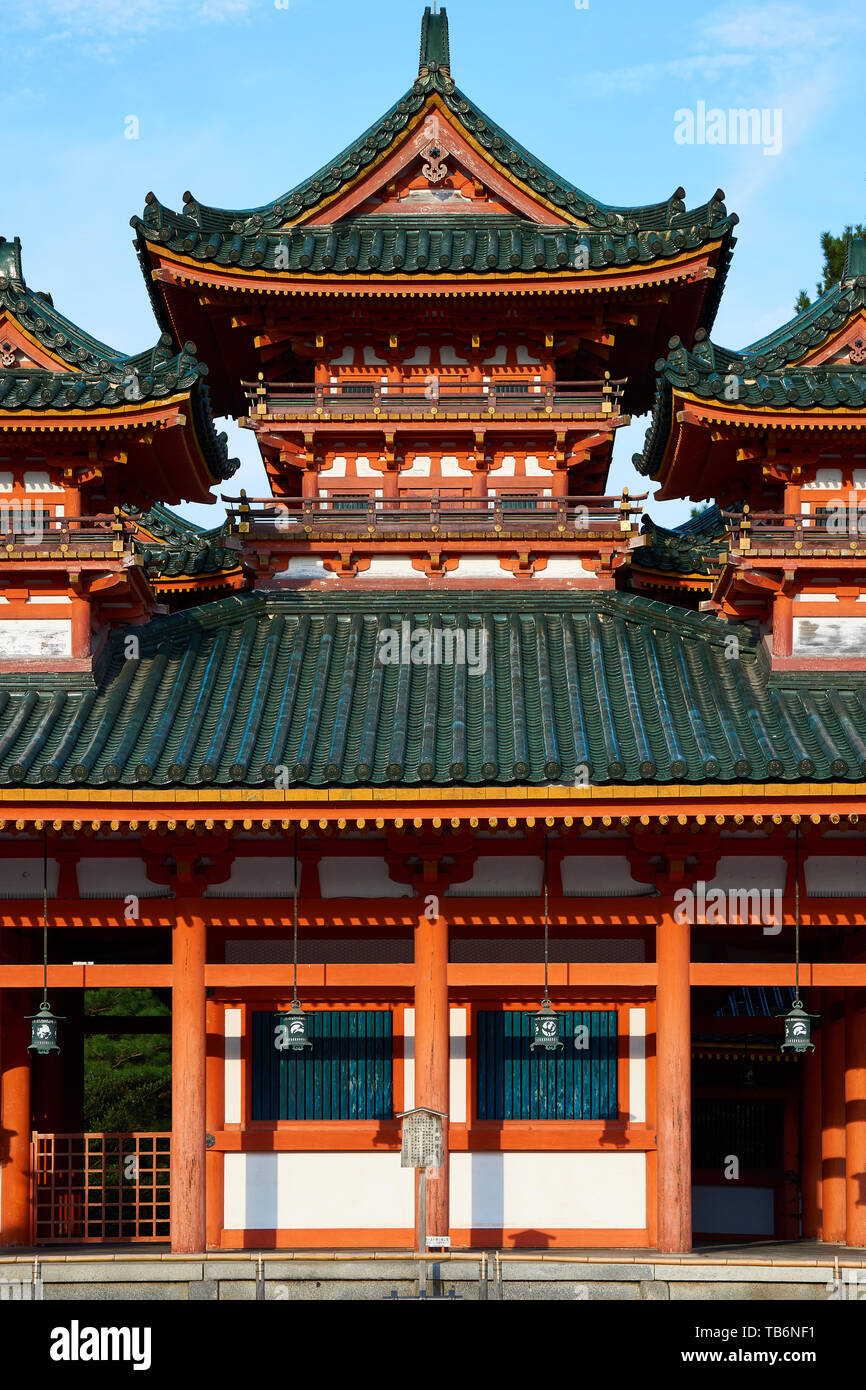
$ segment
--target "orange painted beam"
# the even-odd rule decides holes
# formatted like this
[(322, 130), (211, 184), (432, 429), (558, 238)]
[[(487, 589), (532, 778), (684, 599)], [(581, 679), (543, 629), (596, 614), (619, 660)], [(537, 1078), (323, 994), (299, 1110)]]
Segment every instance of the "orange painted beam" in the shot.
[[(596, 1151), (604, 1144), (639, 1152), (652, 1152), (656, 1146), (656, 1135), (651, 1127), (620, 1123), (536, 1121), (528, 1122), (449, 1124), (449, 1147), (452, 1152), (483, 1151)], [(215, 1141), (212, 1152), (355, 1151), (398, 1151), (400, 1147), (400, 1121), (384, 1121), (375, 1123), (335, 1121), (331, 1122), (302, 1121), (298, 1122), (281, 1122), (277, 1125), (254, 1125), (213, 1132)]]
[[(795, 986), (795, 967), (793, 963), (789, 965), (770, 965), (746, 963), (692, 963), (690, 969), (691, 986), (718, 986), (743, 985), (752, 987), (774, 985)], [(806, 964), (800, 963), (800, 987), (805, 988), (810, 986), (839, 987), (866, 986), (866, 963), (828, 963)]]
[[(85, 966), (63, 965), (49, 966), (48, 977), (49, 989), (133, 987), (168, 988), (172, 982), (172, 969), (170, 965), (123, 964), (113, 965), (100, 964)], [(42, 965), (18, 965), (0, 965), (0, 990), (15, 988), (41, 988), (43, 976)]]
[[(635, 899), (627, 906), (609, 898), (551, 899), (549, 913), (551, 929), (567, 927), (572, 935), (583, 930), (639, 933), (655, 927), (660, 911), (673, 910), (672, 898)], [(299, 906), (299, 928), (319, 931), (325, 928), (414, 928), (415, 916), (411, 899), (372, 899), (368, 901), (308, 898)], [(127, 932), (144, 929), (170, 929), (178, 913), (187, 908), (180, 899), (140, 902), (140, 917), (130, 924), (109, 902), (53, 900), (49, 929), (121, 929)], [(540, 899), (519, 900), (448, 897), (446, 913), (450, 927), (536, 929), (544, 918)], [(291, 901), (286, 899), (203, 899), (198, 908), (208, 926), (236, 930), (285, 931), (291, 920)], [(802, 928), (830, 926), (866, 927), (866, 911), (851, 898), (832, 906), (827, 900), (801, 912)], [(41, 909), (39, 905), (6, 901), (0, 909), (0, 928), (41, 929)], [(784, 902), (783, 925), (792, 926), (795, 920), (793, 900)], [(766, 841), (759, 842), (762, 853), (769, 852)], [(711, 929), (723, 934), (733, 929), (726, 927)], [(860, 852), (852, 845), (852, 856)]]
[[(172, 967), (165, 964), (101, 964), (89, 966), (55, 965), (49, 967), (49, 988), (171, 987)], [(411, 990), (414, 979), (413, 965), (355, 963), (338, 965), (299, 965), (299, 981), (305, 988), (334, 989), (361, 988)], [(653, 988), (658, 975), (655, 963), (591, 963), (552, 964), (549, 971), (552, 988)], [(692, 987), (795, 985), (794, 965), (742, 963), (691, 963), (689, 973)], [(541, 964), (460, 964), (448, 964), (447, 975), (449, 989), (497, 988), (512, 987), (537, 990), (544, 977)], [(272, 994), (290, 995), (289, 966), (209, 963), (206, 967), (206, 986), (227, 989), (269, 989)], [(866, 963), (800, 964), (800, 987), (866, 988)], [(42, 987), (41, 965), (0, 965), (0, 989)]]

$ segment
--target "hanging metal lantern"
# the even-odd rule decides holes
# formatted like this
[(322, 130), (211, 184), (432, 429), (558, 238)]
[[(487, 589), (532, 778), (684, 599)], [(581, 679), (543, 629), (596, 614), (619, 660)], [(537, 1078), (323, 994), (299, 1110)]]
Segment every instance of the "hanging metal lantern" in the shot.
[(811, 1040), (811, 1020), (820, 1016), (816, 1014), (810, 1014), (805, 1011), (801, 999), (795, 998), (791, 1009), (787, 1014), (776, 1016), (784, 1019), (784, 1040), (781, 1045), (781, 1051), (789, 1050), (799, 1053), (815, 1050), (815, 1045)]
[(553, 1010), (547, 998), (542, 1003), (540, 1010), (533, 1015), (533, 1039), (530, 1049), (532, 1051), (539, 1047), (551, 1052), (564, 1047), (560, 1034), (560, 1018)]
[(281, 1020), (282, 1034), (282, 1046), (286, 1049), (297, 1051), (302, 1051), (306, 1048), (312, 1048), (313, 1044), (309, 1037), (307, 1016), (301, 1008), (299, 1001), (295, 998), (292, 1002), (288, 1013), (282, 1016)]
[(57, 1023), (63, 1020), (63, 1016), (56, 1016), (52, 1013), (47, 999), (43, 999), (39, 1011), (36, 1015), (27, 1017), (31, 1024), (31, 1042), (27, 1050), (42, 1055), (55, 1051), (60, 1051), (57, 1041)]
[(533, 1028), (533, 1039), (529, 1051), (533, 1051), (539, 1047), (548, 1051), (554, 1051), (564, 1046), (560, 1036), (560, 1018), (552, 1009), (548, 995), (549, 953), (548, 873), (548, 837), (545, 833), (544, 842), (544, 857), (543, 880), (544, 907), (544, 996), (539, 1011), (532, 1016)]

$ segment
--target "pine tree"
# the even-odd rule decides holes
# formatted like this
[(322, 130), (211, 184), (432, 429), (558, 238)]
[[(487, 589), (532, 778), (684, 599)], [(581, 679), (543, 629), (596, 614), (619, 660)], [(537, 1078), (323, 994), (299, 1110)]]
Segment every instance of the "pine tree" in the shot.
[[(819, 297), (842, 278), (848, 236), (852, 235), (859, 238), (866, 237), (866, 226), (863, 224), (847, 225), (842, 234), (838, 236), (826, 231), (821, 235), (821, 248), (824, 259), (821, 282), (816, 285), (816, 297)], [(806, 291), (802, 289), (796, 301), (795, 309), (798, 314), (811, 306), (812, 301)]]

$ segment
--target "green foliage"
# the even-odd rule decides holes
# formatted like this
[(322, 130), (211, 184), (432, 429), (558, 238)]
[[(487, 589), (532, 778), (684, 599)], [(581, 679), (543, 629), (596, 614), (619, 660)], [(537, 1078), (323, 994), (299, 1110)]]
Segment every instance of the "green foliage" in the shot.
[[(863, 223), (854, 225), (847, 225), (841, 235), (835, 236), (826, 230), (822, 235), (820, 244), (823, 256), (822, 281), (816, 285), (816, 294), (818, 298), (842, 278), (844, 267), (846, 248), (849, 235), (859, 238), (866, 237), (866, 227)], [(799, 313), (810, 307), (812, 302), (807, 292), (803, 289), (796, 300), (795, 309)]]
[(85, 1015), (91, 1018), (99, 1017), (105, 1021), (105, 1032), (85, 1037), (84, 1129), (93, 1132), (166, 1131), (171, 1128), (171, 1056), (170, 1035), (166, 1033), (110, 1033), (111, 1017), (167, 1017), (171, 1011), (148, 989), (105, 989), (85, 991)]

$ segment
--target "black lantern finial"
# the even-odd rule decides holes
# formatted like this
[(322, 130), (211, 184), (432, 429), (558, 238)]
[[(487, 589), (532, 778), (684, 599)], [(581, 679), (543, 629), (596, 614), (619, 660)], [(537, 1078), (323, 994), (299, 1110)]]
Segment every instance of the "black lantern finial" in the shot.
[(47, 996), (48, 924), (47, 902), (48, 898), (47, 871), (47, 826), (43, 826), (43, 998), (37, 1014), (26, 1017), (31, 1023), (31, 1041), (27, 1050), (43, 1055), (60, 1050), (57, 1040), (57, 1023), (63, 1020), (63, 1016), (56, 1016), (52, 1013)]
[(548, 987), (549, 959), (548, 865), (548, 838), (545, 832), (544, 843), (544, 879), (543, 883), (544, 903), (544, 997), (539, 1010), (533, 1016), (533, 1040), (530, 1046), (530, 1052), (539, 1047), (548, 1051), (555, 1051), (564, 1047), (560, 1034), (560, 1019), (551, 1006)]
[(795, 997), (790, 1012), (776, 1017), (784, 1019), (784, 1039), (781, 1045), (781, 1051), (791, 1050), (797, 1054), (815, 1050), (815, 1045), (811, 1040), (811, 1020), (819, 1018), (818, 1014), (811, 1014), (806, 1011), (800, 998), (799, 981), (799, 937), (800, 919), (799, 896), (800, 860), (799, 847), (799, 821), (795, 827)]
[(296, 828), (294, 840), (293, 893), (293, 997), (289, 1011), (282, 1019), (282, 1046), (288, 1049), (300, 1052), (307, 1048), (312, 1049), (313, 1045), (309, 1037), (308, 1019), (301, 1007), (298, 997), (297, 972), (298, 958), (298, 903), (299, 881), (298, 832)]

